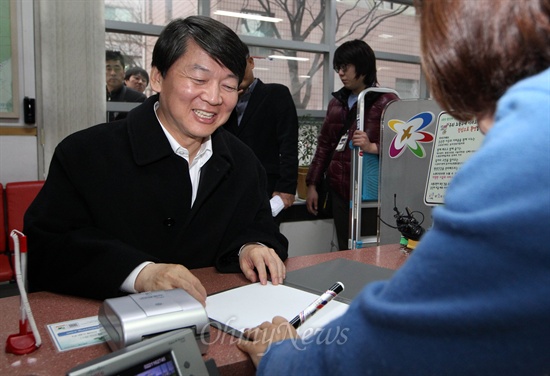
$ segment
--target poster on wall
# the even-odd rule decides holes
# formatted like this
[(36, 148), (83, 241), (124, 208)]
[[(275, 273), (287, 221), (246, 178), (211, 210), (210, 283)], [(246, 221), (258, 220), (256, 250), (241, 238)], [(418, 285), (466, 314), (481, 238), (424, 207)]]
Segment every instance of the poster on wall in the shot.
[(17, 43), (15, 21), (15, 10), (16, 4), (15, 0), (0, 0), (0, 118), (19, 118), (18, 91), (17, 50)]
[(437, 122), (434, 144), (429, 167), (424, 199), (426, 205), (438, 205), (444, 203), (444, 197), (447, 187), (461, 165), (475, 152), (479, 149), (484, 137), (480, 131), (476, 120), (465, 122), (459, 121), (446, 112), (442, 112), (439, 116)]

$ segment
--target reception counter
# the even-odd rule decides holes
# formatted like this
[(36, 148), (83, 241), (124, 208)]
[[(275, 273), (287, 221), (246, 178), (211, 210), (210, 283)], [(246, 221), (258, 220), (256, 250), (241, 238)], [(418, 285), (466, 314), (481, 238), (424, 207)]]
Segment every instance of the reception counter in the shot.
[[(14, 355), (5, 352), (6, 338), (11, 334), (17, 333), (20, 314), (20, 297), (11, 297), (0, 299), (0, 375), (63, 375), (69, 370), (79, 364), (109, 353), (109, 348), (106, 343), (60, 352), (56, 348), (47, 330), (46, 325), (97, 315), (101, 301), (67, 296), (45, 292), (28, 294), (31, 308), (42, 339), (42, 346), (32, 353), (25, 355)], [(338, 258), (343, 258), (396, 270), (406, 261), (408, 256), (402, 252), (399, 245), (387, 245), (354, 250), (319, 254), (289, 258), (285, 263), (288, 272)], [(211, 327), (211, 339), (208, 351), (204, 359), (214, 359), (221, 375), (253, 375), (256, 371), (248, 356), (241, 352), (235, 345), (236, 338)], [(209, 294), (244, 285), (249, 283), (242, 274), (221, 274), (212, 267), (192, 270), (193, 274), (199, 278)]]

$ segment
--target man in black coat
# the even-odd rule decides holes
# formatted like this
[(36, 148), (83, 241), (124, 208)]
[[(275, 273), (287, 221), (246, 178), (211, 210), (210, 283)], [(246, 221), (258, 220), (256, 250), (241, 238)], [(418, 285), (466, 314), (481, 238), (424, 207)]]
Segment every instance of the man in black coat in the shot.
[(293, 204), (295, 198), (298, 172), (298, 121), (296, 109), (290, 92), (286, 86), (274, 83), (265, 84), (259, 79), (254, 77), (253, 70), (255, 65), (253, 56), (248, 56), (245, 76), (239, 88), (239, 100), (229, 120), (224, 126), (229, 131), (234, 134), (251, 148), (259, 159), (266, 171), (268, 182), (266, 189), (267, 195), (271, 200), (273, 215), (277, 215), (277, 209), (288, 208)]
[(24, 229), (28, 239), (28, 275), (31, 290), (45, 290), (101, 299), (134, 292), (182, 288), (205, 305), (206, 289), (189, 269), (214, 266), (221, 272), (242, 272), (251, 281), (266, 284), (269, 272), (273, 284), (281, 283), (285, 275), (288, 241), (279, 231), (272, 217), (265, 191), (266, 179), (264, 170), (252, 151), (221, 127), (228, 118), (237, 101), (237, 90), (245, 69), (246, 48), (231, 29), (210, 18), (196, 16), (172, 21), (162, 32), (153, 51), (151, 88), (158, 93), (130, 112), (125, 119), (89, 128), (71, 135), (59, 144), (54, 154), (45, 185), (26, 213)]

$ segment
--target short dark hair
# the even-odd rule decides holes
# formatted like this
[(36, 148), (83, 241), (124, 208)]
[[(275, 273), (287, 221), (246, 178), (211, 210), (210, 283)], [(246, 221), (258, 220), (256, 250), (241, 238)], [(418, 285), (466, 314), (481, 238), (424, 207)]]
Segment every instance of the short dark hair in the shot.
[(212, 58), (238, 76), (240, 84), (244, 76), (246, 64), (247, 47), (231, 29), (222, 23), (206, 16), (191, 16), (184, 19), (175, 19), (168, 24), (161, 33), (154, 47), (152, 58), (152, 66), (157, 68), (163, 77), (176, 60), (185, 54), (188, 42), (192, 40)]
[(356, 78), (362, 75), (365, 75), (364, 84), (368, 87), (376, 86), (378, 83), (377, 79), (376, 58), (373, 50), (367, 43), (361, 40), (355, 39), (344, 43), (335, 50), (333, 61), (333, 67), (336, 71), (341, 67), (347, 64), (353, 64), (356, 70)]
[(124, 69), (125, 67), (124, 57), (120, 51), (110, 50), (106, 50), (106, 56), (105, 60), (107, 61), (112, 60), (119, 61), (121, 64)]
[(416, 0), (415, 5), (420, 16), (422, 63), (433, 96), (442, 108), (459, 120), (464, 121), (495, 114), (498, 100), (510, 86), (519, 81), (547, 69), (550, 65), (550, 0), (513, 1), (470, 1), (448, 0), (428, 1)]
[(135, 66), (126, 70), (125, 75), (125, 80), (127, 80), (134, 75), (138, 75), (143, 76), (146, 80), (148, 85), (149, 81), (149, 76), (146, 70), (140, 67)]

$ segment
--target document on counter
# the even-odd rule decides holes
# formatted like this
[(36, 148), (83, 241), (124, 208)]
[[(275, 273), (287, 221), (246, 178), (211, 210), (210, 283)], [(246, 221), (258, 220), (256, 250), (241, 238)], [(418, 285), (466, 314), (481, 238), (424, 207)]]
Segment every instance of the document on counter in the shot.
[(47, 328), (58, 351), (65, 351), (78, 348), (85, 347), (106, 342), (108, 336), (103, 327), (99, 322), (98, 316), (92, 316), (90, 317), (82, 318), (69, 321), (61, 322), (47, 325)]
[[(213, 326), (237, 337), (241, 337), (244, 329), (256, 327), (265, 321), (271, 321), (274, 316), (281, 316), (290, 321), (303, 310), (318, 298), (320, 294), (315, 294), (285, 285), (272, 285), (269, 281), (267, 285), (256, 283), (224, 291), (207, 297), (206, 304), (206, 310)], [(315, 314), (297, 329), (301, 337), (306, 338), (315, 333), (331, 321), (345, 313), (348, 308), (347, 304), (333, 300)]]

